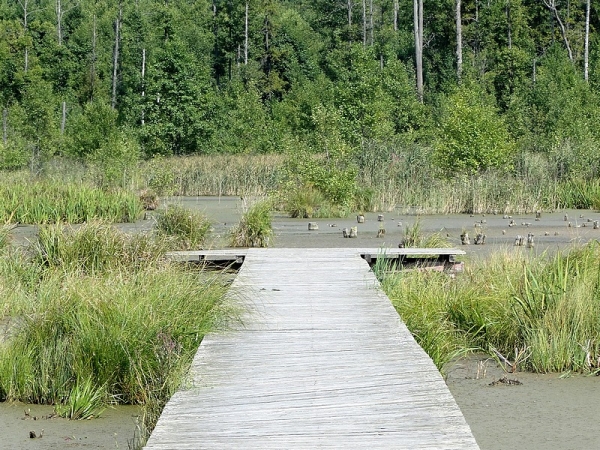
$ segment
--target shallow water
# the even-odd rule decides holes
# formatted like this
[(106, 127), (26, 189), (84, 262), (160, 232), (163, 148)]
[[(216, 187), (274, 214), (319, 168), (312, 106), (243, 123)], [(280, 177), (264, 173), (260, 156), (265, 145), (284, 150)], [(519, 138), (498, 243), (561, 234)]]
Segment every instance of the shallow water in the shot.
[[(0, 448), (16, 450), (43, 449), (87, 448), (106, 449), (127, 449), (139, 436), (137, 432), (137, 423), (140, 411), (138, 407), (132, 406), (119, 406), (107, 409), (98, 419), (75, 421), (59, 418), (47, 418), (53, 414), (53, 406), (37, 405), (27, 405), (20, 403), (0, 403)], [(37, 437), (41, 434), (43, 429), (42, 437), (30, 438), (30, 432), (34, 432)]]
[[(579, 376), (561, 379), (556, 374), (542, 375), (523, 373), (507, 375), (522, 382), (519, 386), (489, 386), (504, 374), (492, 361), (485, 362), (485, 378), (481, 370), (481, 357), (462, 360), (448, 371), (447, 383), (482, 449), (577, 449), (598, 447), (595, 426), (600, 419), (600, 378)], [(600, 213), (574, 210), (546, 213), (536, 222), (534, 214), (514, 216), (515, 227), (508, 227), (510, 220), (498, 215), (450, 215), (418, 216), (397, 211), (385, 212), (383, 222), (377, 222), (377, 213), (366, 214), (366, 222), (358, 225), (355, 217), (347, 219), (309, 219), (318, 224), (319, 230), (308, 231), (308, 219), (290, 219), (279, 213), (273, 217), (274, 236), (272, 247), (397, 247), (407, 226), (412, 226), (418, 219), (425, 234), (436, 232), (446, 235), (451, 244), (468, 252), (465, 260), (486, 256), (496, 251), (541, 253), (565, 249), (576, 244), (600, 238), (600, 230), (593, 230), (591, 221), (600, 219)], [(0, 434), (3, 438), (0, 448), (59, 448), (82, 447), (105, 448), (128, 448), (127, 443), (134, 437), (137, 409), (128, 406), (107, 411), (101, 419), (79, 422), (56, 419), (37, 420), (24, 419), (23, 405), (0, 404)], [(164, 203), (175, 204), (204, 212), (213, 222), (213, 231), (207, 247), (223, 247), (227, 245), (229, 229), (239, 220), (244, 207), (244, 201), (237, 197), (189, 197), (164, 199)], [(119, 224), (118, 228), (131, 233), (151, 231), (154, 225), (153, 213), (148, 213), (145, 219), (133, 224)], [(25, 244), (35, 236), (36, 227), (25, 226), (14, 229), (11, 237), (16, 245)], [(460, 234), (467, 230), (473, 239), (476, 232), (483, 232), (487, 236), (485, 245), (460, 246)], [(514, 247), (516, 236), (534, 233), (535, 248)], [(358, 237), (354, 239), (342, 238), (342, 228), (358, 226)], [(52, 407), (29, 406), (39, 417), (51, 413)], [(29, 431), (37, 431), (45, 429), (43, 439), (29, 439)], [(385, 238), (376, 238), (380, 226), (386, 229)], [(569, 215), (569, 221), (564, 221), (564, 213)], [(481, 372), (477, 378), (478, 361)]]

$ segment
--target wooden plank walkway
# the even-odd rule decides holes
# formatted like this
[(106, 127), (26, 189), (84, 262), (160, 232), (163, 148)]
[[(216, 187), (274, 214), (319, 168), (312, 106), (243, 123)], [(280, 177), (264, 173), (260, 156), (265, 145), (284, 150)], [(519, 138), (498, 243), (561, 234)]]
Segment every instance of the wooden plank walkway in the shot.
[(190, 383), (170, 400), (147, 444), (146, 449), (311, 449), (320, 448), (369, 449), (477, 449), (477, 445), (465, 420), (435, 366), (406, 329), (366, 263), (355, 249), (249, 249), (229, 295), (243, 306), (246, 312), (237, 330), (205, 336), (190, 369)]

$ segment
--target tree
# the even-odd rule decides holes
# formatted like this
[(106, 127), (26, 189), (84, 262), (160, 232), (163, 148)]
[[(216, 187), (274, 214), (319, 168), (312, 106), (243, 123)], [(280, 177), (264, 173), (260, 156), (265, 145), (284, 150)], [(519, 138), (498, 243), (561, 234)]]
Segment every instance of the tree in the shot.
[(435, 160), (438, 166), (446, 176), (465, 175), (474, 175), (492, 168), (506, 167), (510, 162), (514, 149), (514, 145), (511, 141), (507, 126), (497, 112), (490, 97), (478, 91), (477, 87), (464, 84), (443, 101), (441, 116), (439, 120), (439, 132), (435, 144)]

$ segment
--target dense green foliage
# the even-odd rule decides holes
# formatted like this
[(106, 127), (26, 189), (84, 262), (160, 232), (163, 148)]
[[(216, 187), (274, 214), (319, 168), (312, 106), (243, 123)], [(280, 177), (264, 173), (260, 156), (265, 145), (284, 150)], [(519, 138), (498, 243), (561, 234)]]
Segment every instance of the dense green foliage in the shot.
[(467, 265), (466, 271), (453, 279), (444, 274), (429, 272), (401, 272), (383, 276), (383, 286), (403, 319), (419, 343), (431, 356), (440, 369), (455, 356), (474, 350), (489, 352), (494, 357), (504, 356), (509, 362), (507, 370), (528, 370), (545, 373), (567, 371), (596, 372), (600, 371), (600, 245), (595, 241), (583, 247), (548, 259), (547, 255), (530, 257), (512, 254), (497, 254), (490, 258)]
[[(328, 200), (349, 204), (352, 173), (374, 175), (375, 161), (388, 165), (398, 161), (430, 167), (425, 186), (436, 180), (495, 171), (517, 179), (540, 177), (558, 182), (575, 176), (585, 181), (598, 175), (600, 161), (596, 149), (600, 141), (597, 124), (600, 117), (597, 12), (592, 6), (588, 80), (584, 79), (585, 41), (585, 4), (558, 5), (555, 11), (529, 0), (462, 1), (462, 68), (459, 81), (453, 2), (436, 2), (425, 5), (423, 61), (425, 88), (423, 104), (415, 92), (415, 62), (411, 3), (388, 0), (366, 0), (362, 3), (322, 0), (174, 1), (141, 0), (133, 2), (79, 2), (72, 0), (0, 0), (0, 169), (27, 167), (37, 175), (51, 156), (62, 155), (85, 159), (100, 168), (96, 182), (103, 185), (124, 185), (138, 157), (225, 153), (315, 153), (337, 163), (303, 178)], [(411, 160), (416, 146), (424, 160)], [(566, 26), (562, 35), (558, 21)]]

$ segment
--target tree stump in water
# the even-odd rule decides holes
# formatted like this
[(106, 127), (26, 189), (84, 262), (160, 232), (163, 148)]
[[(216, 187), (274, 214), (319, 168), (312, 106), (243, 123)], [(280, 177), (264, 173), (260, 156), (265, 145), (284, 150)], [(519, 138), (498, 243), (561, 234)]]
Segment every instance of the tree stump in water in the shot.
[(523, 236), (519, 235), (517, 235), (514, 245), (517, 246), (523, 246), (524, 238)]
[(350, 229), (349, 238), (357, 238), (357, 233), (358, 235), (357, 228), (358, 227), (351, 227)]
[(318, 224), (315, 222), (309, 222), (308, 225), (308, 229), (309, 231), (318, 230)]
[(365, 222), (365, 218), (364, 215), (360, 214), (358, 215), (357, 216), (357, 223), (363, 223)]
[(349, 236), (350, 232), (348, 228), (344, 228), (342, 231), (343, 237), (345, 238), (349, 238)]
[(381, 238), (385, 236), (386, 230), (384, 228), (380, 228), (377, 233), (377, 238)]
[(383, 214), (379, 214), (378, 217), (378, 222), (383, 222), (384, 220), (384, 216)]
[(482, 234), (483, 233), (478, 233), (475, 238), (474, 243), (476, 245), (481, 245), (485, 244), (486, 235)]
[(464, 245), (469, 245), (470, 243), (470, 241), (469, 236), (467, 232), (463, 232), (460, 236), (461, 240), (461, 244)]
[(599, 222), (598, 220), (594, 220), (593, 223), (593, 229), (599, 229)]
[(527, 248), (533, 248), (534, 246), (534, 236), (532, 233), (528, 233), (527, 240)]

